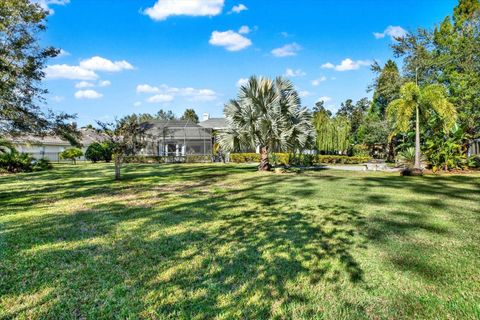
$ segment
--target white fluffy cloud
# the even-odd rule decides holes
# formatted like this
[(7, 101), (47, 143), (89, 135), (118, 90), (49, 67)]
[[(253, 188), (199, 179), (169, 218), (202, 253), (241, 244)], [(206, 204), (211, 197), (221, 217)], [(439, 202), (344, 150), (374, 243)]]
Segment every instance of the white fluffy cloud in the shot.
[(55, 102), (58, 103), (62, 102), (65, 98), (66, 97), (60, 96), (56, 96), (58, 95), (51, 97), (50, 99)]
[(82, 89), (80, 88), (94, 87), (94, 84), (90, 82), (86, 81), (83, 81), (79, 82), (75, 84), (75, 88)]
[(322, 82), (326, 81), (328, 79), (324, 76), (320, 76), (322, 77), (315, 79), (311, 81), (311, 83), (313, 86), (317, 86)]
[(251, 29), (246, 25), (242, 25), (244, 26), (241, 26), (238, 32), (238, 33), (243, 34), (247, 34), (251, 32)]
[(159, 88), (152, 86), (151, 86), (147, 84), (140, 84), (142, 85), (137, 85), (136, 90), (137, 93), (157, 93), (160, 91)]
[(328, 96), (323, 96), (317, 99), (319, 100), (316, 101), (324, 101), (322, 102), (326, 103), (332, 100), (332, 98)]
[(124, 70), (130, 70), (134, 67), (128, 62), (124, 60), (118, 61), (112, 61), (99, 56), (95, 56), (85, 60), (80, 61), (80, 67), (89, 70), (99, 71), (118, 72)]
[(247, 84), (249, 79), (247, 78), (241, 78), (236, 82), (236, 86), (239, 87), (240, 87)]
[(239, 4), (234, 6), (233, 6), (231, 10), (228, 12), (229, 14), (234, 13), (239, 13), (243, 11), (248, 10), (248, 8), (243, 4)]
[(148, 8), (144, 10), (144, 14), (148, 15), (151, 19), (159, 21), (164, 20), (171, 16), (214, 16), (221, 13), (224, 5), (224, 0), (157, 0), (153, 7)]
[(136, 107), (138, 107), (142, 105), (142, 102), (138, 101), (136, 101), (136, 103), (135, 101), (133, 105)]
[(99, 84), (100, 87), (106, 87), (111, 85), (111, 82), (108, 80), (102, 80), (104, 81), (100, 81)]
[(42, 8), (49, 11), (49, 14), (54, 14), (54, 10), (49, 6), (54, 5), (62, 5), (62, 6), (67, 4), (70, 3), (70, 0), (33, 0), (32, 2), (39, 4)]
[(55, 65), (51, 65), (47, 66), (45, 70), (46, 78), (51, 79), (60, 79), (81, 80), (94, 80), (98, 78), (98, 75), (94, 71), (83, 68), (78, 66), (74, 66), (63, 64), (59, 64)]
[(330, 69), (334, 69), (337, 71), (345, 71), (356, 70), (360, 68), (362, 66), (366, 66), (371, 65), (371, 61), (365, 60), (357, 60), (355, 61), (349, 58), (345, 58), (347, 59), (342, 60), (340, 64), (336, 65), (332, 64), (333, 63), (328, 62), (322, 65), (322, 68)]
[(223, 32), (217, 31), (213, 31), (210, 38), (209, 43), (212, 45), (225, 47), (224, 48), (229, 51), (238, 51), (248, 47), (252, 44), (251, 40), (238, 33), (231, 30), (228, 30)]
[(137, 93), (157, 93), (155, 96), (149, 97), (146, 101), (151, 103), (158, 102), (167, 102), (171, 101), (178, 96), (186, 98), (189, 101), (212, 101), (217, 99), (218, 95), (216, 92), (210, 89), (197, 89), (190, 87), (181, 88), (171, 87), (167, 85), (163, 84), (159, 86), (153, 86), (146, 84), (141, 84), (143, 85), (138, 85), (136, 89)]
[(306, 74), (303, 70), (299, 69), (295, 70), (290, 68), (287, 68), (285, 72), (284, 76), (289, 77), (298, 77), (305, 76)]
[(174, 99), (173, 95), (163, 94), (157, 94), (147, 99), (147, 102), (152, 103), (159, 103), (170, 102)]
[(402, 28), (403, 27), (390, 25), (382, 32), (374, 32), (373, 34), (376, 39), (380, 39), (385, 37), (386, 36), (390, 36), (392, 40), (395, 40), (395, 38), (404, 38), (407, 33), (407, 31)]
[(74, 93), (75, 98), (80, 99), (97, 99), (102, 97), (103, 95), (94, 90), (88, 89), (90, 90), (80, 90)]
[(281, 47), (272, 50), (271, 53), (276, 57), (281, 57), (294, 56), (302, 49), (301, 46), (296, 43), (290, 43), (292, 44), (287, 44)]

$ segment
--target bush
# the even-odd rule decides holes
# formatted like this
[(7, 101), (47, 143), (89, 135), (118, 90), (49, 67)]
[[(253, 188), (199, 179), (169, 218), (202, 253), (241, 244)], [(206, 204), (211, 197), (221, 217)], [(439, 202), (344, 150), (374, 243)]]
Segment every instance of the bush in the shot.
[(3, 171), (13, 173), (25, 172), (40, 171), (51, 169), (53, 167), (49, 161), (45, 159), (36, 160), (28, 154), (22, 153), (21, 154), (14, 150), (10, 152), (0, 153), (0, 171)]
[(112, 146), (109, 142), (105, 142), (101, 144), (101, 145), (103, 149), (103, 160), (108, 163), (109, 162), (112, 160), (113, 156)]
[(89, 145), (85, 153), (85, 158), (95, 163), (104, 159), (105, 150), (101, 143), (96, 142)]
[[(287, 153), (273, 153), (269, 156), (271, 162), (276, 165), (289, 165), (308, 166), (322, 164), (355, 164), (364, 163), (370, 160), (371, 158), (367, 156), (354, 156), (332, 155), (315, 155), (305, 154), (297, 155), (294, 157)], [(230, 161), (236, 163), (260, 162), (260, 154), (254, 153), (232, 153), (230, 156)]]
[(76, 159), (84, 155), (81, 149), (77, 148), (69, 148), (71, 149), (67, 149), (60, 153), (60, 158), (63, 159), (68, 159), (72, 160), (73, 164), (76, 164)]

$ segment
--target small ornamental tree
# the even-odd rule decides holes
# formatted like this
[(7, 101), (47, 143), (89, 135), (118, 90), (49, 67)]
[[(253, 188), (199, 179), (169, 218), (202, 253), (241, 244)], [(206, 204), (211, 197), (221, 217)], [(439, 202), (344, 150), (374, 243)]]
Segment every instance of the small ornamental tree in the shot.
[(97, 142), (90, 144), (85, 153), (85, 158), (95, 163), (104, 159), (104, 155), (105, 151), (103, 145)]
[(108, 163), (112, 160), (112, 148), (111, 144), (107, 141), (108, 142), (104, 142), (101, 144), (103, 151), (103, 155), (102, 160), (103, 160)]
[(139, 121), (133, 120), (131, 118), (127, 117), (116, 121), (113, 123), (109, 123), (97, 122), (100, 127), (101, 127), (107, 138), (106, 142), (110, 148), (114, 159), (115, 169), (115, 180), (121, 180), (121, 166), (123, 163), (125, 156), (133, 155), (143, 147), (142, 136), (144, 131), (143, 127), (139, 124)]
[(76, 158), (83, 156), (83, 153), (81, 149), (77, 148), (69, 148), (71, 149), (67, 149), (60, 153), (60, 158), (63, 159), (67, 159), (72, 160), (72, 164), (76, 164)]

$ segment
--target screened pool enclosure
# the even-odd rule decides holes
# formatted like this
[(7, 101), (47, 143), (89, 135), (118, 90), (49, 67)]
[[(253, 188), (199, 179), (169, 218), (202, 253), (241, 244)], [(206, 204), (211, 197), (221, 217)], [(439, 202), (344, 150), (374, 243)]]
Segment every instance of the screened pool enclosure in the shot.
[(156, 156), (165, 157), (171, 161), (179, 161), (188, 156), (212, 156), (213, 140), (212, 129), (203, 127), (190, 121), (176, 120), (151, 120), (142, 124), (145, 130), (144, 138), (144, 147), (141, 151), (141, 155), (152, 156)]

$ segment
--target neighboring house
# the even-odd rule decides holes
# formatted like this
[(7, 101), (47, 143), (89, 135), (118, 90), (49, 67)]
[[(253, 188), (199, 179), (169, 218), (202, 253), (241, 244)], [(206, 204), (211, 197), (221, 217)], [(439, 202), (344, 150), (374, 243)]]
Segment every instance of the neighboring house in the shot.
[(142, 123), (145, 133), (143, 138), (145, 145), (139, 153), (143, 155), (158, 156), (174, 156), (176, 157), (190, 155), (212, 155), (212, 130), (201, 126), (188, 120), (150, 120)]
[(188, 120), (151, 120), (141, 123), (145, 131), (144, 138), (145, 145), (140, 152), (141, 155), (183, 157), (188, 155), (211, 156), (216, 132), (226, 128), (226, 122), (225, 118), (210, 118), (207, 112), (205, 113), (201, 122), (197, 124)]
[[(73, 147), (68, 141), (64, 140), (57, 136), (49, 135), (43, 137), (27, 135), (29, 136), (24, 136), (14, 137), (10, 139), (17, 151), (23, 153), (27, 153), (38, 159), (47, 159), (51, 161), (60, 161), (59, 154), (66, 149)], [(104, 140), (103, 136), (94, 130), (83, 128), (79, 130), (81, 134), (80, 142), (82, 146), (82, 151), (85, 152), (89, 145), (95, 142), (100, 142)], [(78, 160), (84, 160), (83, 156)]]
[(480, 138), (476, 138), (478, 139), (474, 139), (469, 142), (468, 153), (467, 151), (468, 156), (479, 155), (480, 155)]

